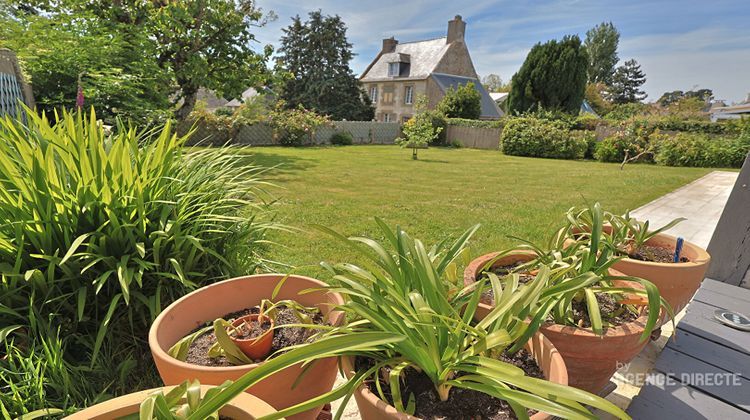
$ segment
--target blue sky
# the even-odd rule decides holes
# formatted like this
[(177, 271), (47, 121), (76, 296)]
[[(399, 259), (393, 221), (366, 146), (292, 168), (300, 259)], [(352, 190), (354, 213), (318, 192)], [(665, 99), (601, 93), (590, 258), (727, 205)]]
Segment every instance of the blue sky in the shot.
[(339, 0), (257, 0), (258, 5), (265, 10), (272, 10), (279, 16), (276, 21), (256, 30), (259, 42), (278, 46), (282, 28), (289, 25), (291, 17), (298, 14), (304, 16), (312, 9), (321, 9), (324, 14), (339, 14), (348, 26), (348, 36), (357, 55), (351, 65), (358, 75), (381, 48), (382, 38), (394, 36), (402, 42), (445, 36), (448, 20), (458, 13), (468, 22), (466, 40), (479, 76), (495, 72), (507, 81), (518, 70), (530, 48), (537, 42), (561, 37), (567, 34), (578, 34), (584, 39), (586, 30), (602, 21), (612, 21), (621, 33), (619, 56), (622, 61), (635, 57), (648, 77), (645, 88), (650, 100), (655, 100), (664, 92), (678, 89), (711, 88), (719, 100), (740, 101), (750, 92), (750, 0), (657, 1), (637, 0), (615, 2), (609, 1), (558, 0), (554, 1), (492, 0), (458, 1), (418, 0), (385, 0), (371, 1)]

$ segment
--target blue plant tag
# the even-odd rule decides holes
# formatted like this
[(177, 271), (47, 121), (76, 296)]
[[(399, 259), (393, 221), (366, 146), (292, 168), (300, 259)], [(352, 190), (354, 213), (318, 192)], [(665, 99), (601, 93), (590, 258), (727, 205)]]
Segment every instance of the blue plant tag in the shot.
[(680, 255), (683, 247), (684, 239), (685, 238), (679, 237), (677, 239), (675, 251), (674, 256), (674, 262), (677, 263), (680, 261)]

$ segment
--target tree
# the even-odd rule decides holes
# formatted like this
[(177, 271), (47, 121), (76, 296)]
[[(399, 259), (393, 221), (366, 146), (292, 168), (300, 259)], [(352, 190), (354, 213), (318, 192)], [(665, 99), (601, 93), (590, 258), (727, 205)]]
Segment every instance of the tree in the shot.
[(437, 108), (445, 117), (452, 118), (479, 119), (481, 112), (481, 96), (475, 87), (473, 82), (469, 82), (463, 85), (459, 85), (455, 89), (451, 86), (438, 104)]
[[(40, 43), (27, 54), (32, 59), (37, 55), (50, 62), (52, 71), (64, 70), (66, 76), (59, 81), (51, 80), (43, 94), (57, 99), (62, 106), (75, 99), (68, 86), (68, 79), (79, 75), (54, 66), (58, 62), (83, 74), (84, 93), (110, 97), (98, 86), (87, 85), (86, 74), (97, 74), (110, 69), (121, 79), (111, 84), (115, 87), (124, 80), (141, 90), (141, 96), (157, 95), (163, 99), (171, 98), (176, 108), (174, 115), (182, 120), (194, 109), (198, 89), (204, 87), (212, 90), (222, 97), (238, 97), (247, 87), (259, 87), (265, 84), (270, 76), (266, 63), (274, 49), (267, 45), (260, 53), (253, 50), (254, 36), (250, 28), (264, 25), (274, 14), (264, 14), (252, 0), (199, 0), (165, 1), (121, 0), (114, 2), (103, 0), (62, 0), (32, 2), (38, 10), (32, 7), (27, 15), (50, 20), (49, 36), (59, 34), (69, 49), (60, 50), (61, 59), (44, 57), (38, 52), (46, 52), (46, 45)], [(125, 109), (138, 110), (142, 106), (137, 100), (122, 103)], [(15, 42), (21, 44), (32, 38), (26, 34)], [(35, 85), (46, 76), (41, 73), (33, 81)], [(96, 28), (97, 33), (83, 28), (84, 26)], [(140, 82), (145, 78), (151, 82), (145, 85)], [(92, 38), (92, 33), (99, 37), (98, 41)], [(110, 39), (112, 46), (106, 44)]]
[(619, 42), (620, 33), (611, 22), (603, 22), (587, 31), (584, 43), (589, 55), (588, 76), (589, 83), (603, 83), (607, 85), (611, 84), (617, 62), (619, 61), (617, 50)]
[(498, 92), (503, 91), (501, 90), (507, 86), (503, 82), (500, 76), (496, 74), (488, 74), (482, 78), (481, 82), (482, 84), (488, 92)]
[(663, 107), (667, 107), (683, 99), (696, 98), (707, 104), (713, 99), (713, 91), (710, 89), (705, 89), (692, 90), (685, 92), (678, 90), (670, 92), (666, 92), (656, 101)]
[(509, 111), (519, 113), (541, 109), (577, 114), (584, 98), (587, 77), (588, 55), (578, 36), (566, 36), (561, 41), (553, 40), (544, 44), (538, 43), (531, 50), (521, 68), (512, 78), (508, 103)]
[(602, 116), (606, 114), (611, 110), (612, 106), (605, 98), (608, 87), (602, 83), (590, 83), (586, 85), (585, 98), (599, 116)]
[(292, 24), (283, 30), (284, 34), (281, 39), (279, 66), (291, 76), (283, 85), (281, 96), (290, 108), (303, 107), (331, 117), (335, 120), (372, 120), (374, 116), (374, 109), (361, 84), (349, 66), (353, 57), (352, 46), (346, 38), (346, 26), (339, 16), (325, 16), (318, 10), (309, 13), (307, 21), (302, 22), (299, 16), (292, 17)]
[(609, 93), (611, 101), (617, 104), (639, 102), (645, 99), (646, 95), (644, 91), (640, 90), (641, 86), (646, 82), (646, 78), (639, 65), (635, 59), (630, 59), (616, 69), (613, 79), (613, 82)]
[(37, 107), (49, 115), (57, 108), (73, 108), (76, 104), (77, 89), (79, 80), (83, 89), (85, 107), (93, 106), (97, 109), (98, 115), (111, 124), (117, 116), (143, 123), (168, 112), (171, 81), (169, 74), (163, 71), (153, 59), (143, 59), (144, 50), (149, 50), (151, 42), (143, 33), (135, 32), (128, 37), (122, 36), (123, 25), (100, 20), (90, 13), (82, 11), (73, 15), (62, 13), (40, 13), (32, 8), (12, 15), (0, 13), (0, 47), (6, 47), (16, 52), (20, 63), (31, 83)]
[(409, 147), (413, 149), (412, 157), (414, 160), (418, 159), (418, 148), (427, 148), (427, 145), (436, 139), (444, 128), (433, 126), (432, 116), (427, 108), (427, 99), (425, 95), (420, 95), (415, 102), (415, 108), (416, 114), (405, 123), (402, 130), (404, 137), (396, 139), (396, 143), (403, 148)]

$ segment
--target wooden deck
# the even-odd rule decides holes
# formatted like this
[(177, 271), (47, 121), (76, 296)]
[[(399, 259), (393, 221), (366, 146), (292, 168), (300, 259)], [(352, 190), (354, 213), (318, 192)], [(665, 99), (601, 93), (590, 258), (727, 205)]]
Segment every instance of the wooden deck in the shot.
[(750, 333), (731, 328), (720, 323), (713, 317), (716, 309), (725, 309), (739, 312), (747, 315), (750, 310), (750, 289), (706, 279), (688, 307), (685, 317), (680, 321), (675, 332), (676, 340), (670, 340), (656, 361), (654, 369), (636, 398), (632, 402), (627, 411), (635, 419), (666, 419), (671, 418), (683, 420), (696, 419), (750, 419)]

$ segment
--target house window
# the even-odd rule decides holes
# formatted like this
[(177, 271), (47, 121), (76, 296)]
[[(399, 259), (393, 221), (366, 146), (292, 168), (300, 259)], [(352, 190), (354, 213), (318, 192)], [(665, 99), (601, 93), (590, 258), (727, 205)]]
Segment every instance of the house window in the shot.
[(393, 63), (389, 63), (388, 70), (388, 76), (391, 77), (395, 77), (399, 75), (400, 71), (400, 63), (398, 62), (391, 62)]
[(372, 103), (377, 103), (378, 97), (378, 88), (377, 86), (373, 86), (371, 87), (370, 88), (370, 96), (369, 94)]
[(405, 87), (404, 98), (404, 103), (408, 105), (412, 104), (413, 102), (413, 86), (407, 86)]
[(384, 113), (383, 116), (383, 122), (392, 122), (392, 118), (391, 114), (387, 113)]

